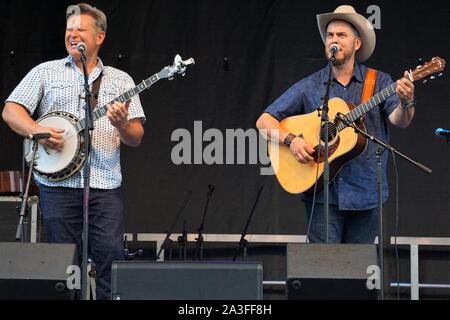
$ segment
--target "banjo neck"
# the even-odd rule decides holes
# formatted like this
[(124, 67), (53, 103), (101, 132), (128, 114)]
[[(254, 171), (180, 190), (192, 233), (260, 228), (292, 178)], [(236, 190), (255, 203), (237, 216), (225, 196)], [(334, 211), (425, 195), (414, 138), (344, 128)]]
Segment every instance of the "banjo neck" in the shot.
[[(145, 80), (140, 83), (134, 88), (127, 91), (114, 99), (108, 103), (100, 107), (96, 108), (93, 112), (93, 121), (95, 121), (107, 114), (107, 109), (109, 105), (115, 102), (119, 102), (124, 103), (130, 99), (134, 96), (142, 92), (150, 87), (159, 80), (165, 77), (161, 77), (161, 72), (155, 74), (149, 78)], [(75, 126), (77, 134), (85, 130), (85, 122), (84, 118), (78, 122)]]
[[(188, 65), (195, 64), (193, 57), (184, 61), (182, 60), (181, 56), (177, 54), (174, 59), (173, 65), (164, 67), (160, 72), (155, 74), (149, 78), (143, 81), (135, 87), (127, 91), (114, 99), (105, 105), (101, 107), (97, 107), (93, 112), (93, 120), (94, 122), (107, 114), (107, 109), (109, 105), (117, 101), (118, 102), (124, 103), (130, 99), (134, 96), (151, 87), (155, 83), (161, 79), (167, 79), (172, 80), (176, 74), (180, 74), (184, 76)], [(76, 123), (75, 128), (77, 134), (81, 133), (85, 128), (85, 120), (83, 119)]]

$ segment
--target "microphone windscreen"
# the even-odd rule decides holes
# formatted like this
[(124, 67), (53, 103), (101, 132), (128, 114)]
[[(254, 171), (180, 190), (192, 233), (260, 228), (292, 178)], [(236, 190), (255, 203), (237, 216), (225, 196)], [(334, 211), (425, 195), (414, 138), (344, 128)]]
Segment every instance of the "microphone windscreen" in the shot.
[(83, 52), (83, 54), (86, 50), (86, 44), (84, 42), (80, 42), (79, 44), (78, 42), (77, 49), (79, 52)]

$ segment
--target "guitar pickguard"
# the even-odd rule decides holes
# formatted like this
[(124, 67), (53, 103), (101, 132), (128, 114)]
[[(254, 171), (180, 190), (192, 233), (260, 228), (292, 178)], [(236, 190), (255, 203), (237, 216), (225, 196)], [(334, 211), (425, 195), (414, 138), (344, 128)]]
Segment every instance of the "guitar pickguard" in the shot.
[[(315, 162), (318, 163), (323, 163), (324, 161), (325, 148), (323, 144), (321, 142), (320, 144), (314, 147), (315, 153), (314, 151), (313, 157)], [(340, 144), (340, 138), (341, 137), (337, 136), (334, 142), (330, 143), (329, 146), (329, 155), (330, 157), (335, 153), (338, 148)], [(319, 152), (319, 148), (320, 150), (320, 155)]]

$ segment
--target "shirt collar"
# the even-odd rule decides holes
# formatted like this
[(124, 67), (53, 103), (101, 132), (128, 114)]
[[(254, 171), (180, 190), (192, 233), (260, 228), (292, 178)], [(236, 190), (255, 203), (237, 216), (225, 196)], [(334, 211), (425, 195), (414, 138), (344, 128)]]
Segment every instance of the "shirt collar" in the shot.
[[(355, 67), (353, 72), (352, 81), (353, 79), (361, 83), (364, 81), (364, 73), (365, 73), (363, 69), (365, 68), (364, 66), (356, 62), (355, 63)], [(326, 84), (328, 80), (330, 71), (330, 65), (328, 64), (322, 71), (321, 77), (324, 84)]]
[[(72, 56), (70, 54), (64, 61), (64, 65), (67, 66), (71, 66), (76, 68), (76, 65), (74, 60)], [(104, 66), (102, 60), (98, 57), (96, 68), (103, 72), (104, 70)]]

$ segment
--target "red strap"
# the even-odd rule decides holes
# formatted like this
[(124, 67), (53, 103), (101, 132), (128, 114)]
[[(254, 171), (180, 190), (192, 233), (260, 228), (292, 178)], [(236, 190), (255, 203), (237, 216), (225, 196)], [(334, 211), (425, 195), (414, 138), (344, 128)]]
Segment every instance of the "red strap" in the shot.
[(361, 103), (363, 103), (370, 99), (373, 96), (374, 92), (377, 74), (377, 70), (372, 69), (368, 68), (367, 71), (365, 79), (364, 84), (363, 92), (361, 98)]

